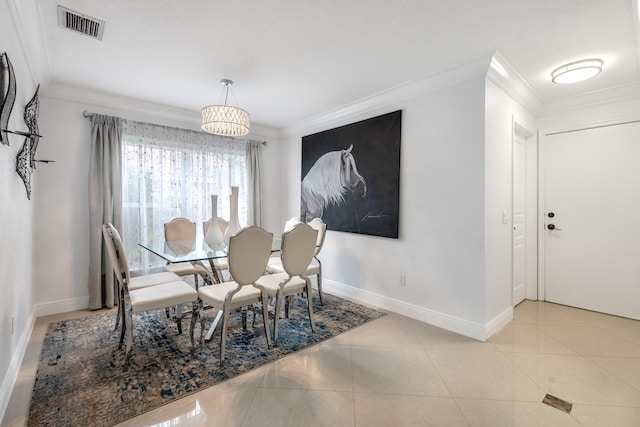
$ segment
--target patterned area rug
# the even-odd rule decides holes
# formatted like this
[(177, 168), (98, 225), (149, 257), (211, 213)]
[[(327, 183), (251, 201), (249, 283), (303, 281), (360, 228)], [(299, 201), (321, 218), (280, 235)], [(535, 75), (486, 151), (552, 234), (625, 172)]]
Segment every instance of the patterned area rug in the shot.
[[(291, 319), (281, 319), (278, 346), (268, 350), (260, 314), (255, 329), (251, 327), (252, 313), (248, 313), (247, 331), (242, 330), (240, 313), (231, 313), (224, 369), (219, 367), (219, 328), (211, 341), (193, 348), (190, 343), (188, 331), (191, 319), (183, 319), (184, 334), (178, 336), (175, 323), (167, 319), (164, 311), (134, 314), (134, 341), (129, 364), (124, 364), (124, 349), (118, 350), (119, 333), (113, 330), (115, 312), (110, 312), (50, 324), (45, 338), (34, 385), (27, 426), (78, 426), (82, 425), (107, 426), (116, 424), (306, 347), (383, 316), (384, 313), (325, 293), (325, 306), (320, 306), (316, 294), (313, 299), (316, 334), (310, 332), (305, 298), (296, 297)], [(211, 325), (216, 309), (205, 310), (205, 327)], [(198, 321), (196, 336), (201, 332)]]

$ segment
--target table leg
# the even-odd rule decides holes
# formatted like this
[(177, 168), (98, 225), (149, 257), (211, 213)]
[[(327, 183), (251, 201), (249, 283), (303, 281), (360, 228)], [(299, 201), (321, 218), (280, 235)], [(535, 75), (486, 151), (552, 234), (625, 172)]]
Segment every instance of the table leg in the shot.
[(196, 261), (191, 263), (202, 278), (204, 282), (210, 285), (217, 284), (221, 283), (219, 277), (217, 273), (214, 269), (211, 274), (200, 261)]
[(212, 274), (217, 284), (222, 283), (223, 279), (222, 272), (217, 268), (215, 263), (213, 259), (209, 259), (210, 269), (211, 267)]
[(223, 310), (219, 310), (211, 326), (207, 332), (205, 336), (205, 341), (209, 341), (223, 316)]

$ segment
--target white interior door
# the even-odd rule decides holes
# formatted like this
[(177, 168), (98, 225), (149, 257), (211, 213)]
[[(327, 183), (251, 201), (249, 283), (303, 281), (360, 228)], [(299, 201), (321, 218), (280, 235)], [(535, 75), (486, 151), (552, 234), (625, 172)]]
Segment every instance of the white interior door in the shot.
[(543, 142), (544, 216), (544, 275), (545, 299), (549, 301), (632, 318), (640, 320), (640, 123), (632, 123), (571, 132), (547, 136)]
[(512, 241), (513, 245), (512, 254), (512, 265), (513, 305), (515, 306), (524, 300), (526, 296), (526, 282), (525, 278), (526, 264), (526, 150), (526, 137), (519, 132), (515, 132), (513, 142), (513, 161), (512, 165), (513, 175), (512, 183), (513, 187), (512, 205)]

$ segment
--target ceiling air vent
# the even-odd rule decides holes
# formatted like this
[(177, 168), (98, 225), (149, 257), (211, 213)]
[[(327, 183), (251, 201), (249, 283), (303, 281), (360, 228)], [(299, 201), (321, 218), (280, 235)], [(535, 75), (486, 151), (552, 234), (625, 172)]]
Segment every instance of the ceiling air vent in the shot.
[(96, 39), (101, 40), (103, 35), (105, 22), (79, 13), (58, 5), (58, 23), (60, 27), (68, 29), (88, 36)]

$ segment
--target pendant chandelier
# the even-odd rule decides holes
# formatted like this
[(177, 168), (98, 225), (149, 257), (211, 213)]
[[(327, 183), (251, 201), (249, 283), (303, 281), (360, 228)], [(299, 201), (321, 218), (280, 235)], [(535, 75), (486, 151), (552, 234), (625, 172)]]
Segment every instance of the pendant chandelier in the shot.
[(240, 136), (245, 135), (249, 132), (250, 126), (250, 116), (248, 112), (242, 109), (227, 104), (227, 100), (230, 87), (234, 82), (227, 79), (222, 79), (221, 83), (224, 87), (224, 105), (212, 105), (202, 108), (202, 123), (201, 128), (206, 132), (218, 135), (227, 136)]

